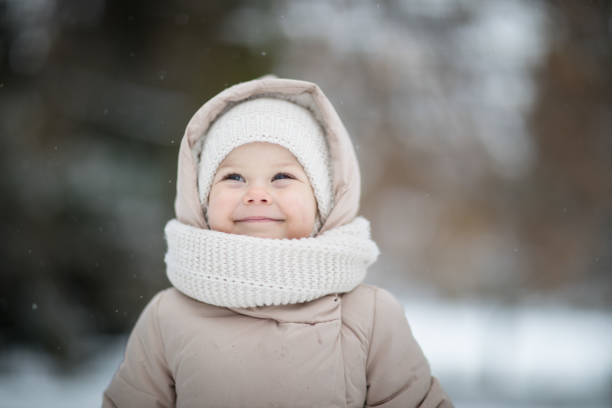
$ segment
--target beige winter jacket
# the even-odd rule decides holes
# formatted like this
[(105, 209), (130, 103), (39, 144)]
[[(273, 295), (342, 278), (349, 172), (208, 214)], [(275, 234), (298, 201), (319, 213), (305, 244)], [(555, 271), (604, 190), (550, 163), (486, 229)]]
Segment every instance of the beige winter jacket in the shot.
[[(349, 293), (325, 296), (308, 303), (238, 309), (213, 306), (190, 298), (173, 288), (158, 293), (145, 308), (129, 338), (124, 360), (103, 395), (103, 407), (375, 407), (453, 407), (429, 369), (429, 365), (411, 332), (401, 305), (386, 290), (363, 284)], [(265, 77), (228, 88), (201, 107), (189, 122), (180, 146), (175, 210), (178, 221), (202, 228), (207, 228), (198, 197), (197, 184), (197, 165), (191, 149), (211, 123), (229, 105), (255, 95), (263, 94), (288, 98), (313, 109), (326, 130), (333, 164), (334, 207), (322, 228), (322, 232), (351, 221), (357, 215), (360, 192), (360, 178), (357, 160), (348, 135), (331, 103), (315, 84), (302, 81)]]

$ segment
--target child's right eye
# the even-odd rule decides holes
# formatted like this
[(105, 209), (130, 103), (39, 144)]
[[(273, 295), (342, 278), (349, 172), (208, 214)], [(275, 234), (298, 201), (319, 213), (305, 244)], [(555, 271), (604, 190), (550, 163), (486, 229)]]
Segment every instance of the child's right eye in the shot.
[(222, 180), (229, 180), (240, 181), (244, 181), (244, 178), (239, 174), (235, 173), (231, 173), (225, 176), (224, 176)]

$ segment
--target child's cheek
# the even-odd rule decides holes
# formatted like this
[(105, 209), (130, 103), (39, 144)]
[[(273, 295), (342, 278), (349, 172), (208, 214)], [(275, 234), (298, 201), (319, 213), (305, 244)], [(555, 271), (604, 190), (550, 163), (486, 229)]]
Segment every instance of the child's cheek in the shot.
[(226, 216), (232, 212), (236, 208), (240, 202), (240, 194), (237, 189), (221, 186), (216, 189), (212, 193), (209, 200), (210, 206), (209, 211), (214, 211), (218, 215), (224, 215)]
[(234, 210), (241, 202), (242, 200), (242, 195), (241, 190), (234, 188), (227, 188), (223, 193), (220, 198), (220, 202), (225, 208)]
[(285, 209), (293, 215), (297, 219), (304, 223), (314, 222), (316, 207), (314, 196), (307, 191), (303, 191), (286, 191), (287, 193), (283, 200), (285, 204)]

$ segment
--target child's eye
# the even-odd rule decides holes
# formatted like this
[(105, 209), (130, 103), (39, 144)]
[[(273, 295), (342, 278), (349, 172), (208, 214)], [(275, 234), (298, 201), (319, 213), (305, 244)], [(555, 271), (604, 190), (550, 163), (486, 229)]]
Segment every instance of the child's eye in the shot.
[(293, 179), (295, 178), (291, 175), (287, 173), (277, 173), (273, 178), (272, 180), (275, 181), (275, 180), (288, 179)]
[(229, 180), (240, 181), (244, 181), (244, 178), (239, 174), (235, 173), (231, 173), (227, 175), (226, 175), (221, 179), (224, 180)]

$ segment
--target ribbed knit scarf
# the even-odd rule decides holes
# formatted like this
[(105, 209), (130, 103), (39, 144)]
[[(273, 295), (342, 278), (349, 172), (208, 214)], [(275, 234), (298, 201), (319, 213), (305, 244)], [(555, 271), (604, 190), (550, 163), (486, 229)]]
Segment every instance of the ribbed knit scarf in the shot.
[(351, 291), (364, 280), (368, 266), (375, 261), (379, 253), (378, 247), (370, 238), (369, 222), (364, 217), (357, 217), (352, 222), (325, 232), (319, 236), (296, 239), (271, 239), (232, 234), (198, 228), (184, 224), (175, 219), (168, 221), (165, 231), (168, 248), (165, 258), (169, 280), (178, 290), (197, 300), (222, 307), (248, 307), (291, 304), (305, 302), (330, 294)]

